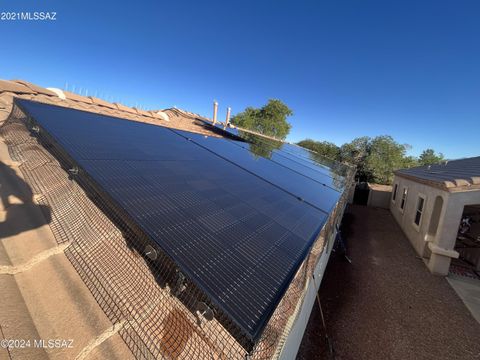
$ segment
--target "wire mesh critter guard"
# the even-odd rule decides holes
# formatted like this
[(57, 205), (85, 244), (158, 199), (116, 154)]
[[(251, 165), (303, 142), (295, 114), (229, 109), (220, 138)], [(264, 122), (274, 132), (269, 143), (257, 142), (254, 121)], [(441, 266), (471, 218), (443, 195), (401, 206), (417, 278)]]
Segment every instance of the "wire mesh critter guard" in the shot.
[[(16, 104), (0, 132), (9, 148), (12, 159), (21, 163), (19, 167), (26, 181), (31, 187), (37, 202), (50, 208), (51, 220), (50, 225), (58, 243), (69, 243), (65, 253), (103, 310), (114, 324), (122, 324), (120, 334), (136, 358), (240, 358), (268, 359), (278, 357), (303, 303), (308, 282), (318, 261), (328, 248), (326, 241), (331, 238), (343, 214), (349, 187), (344, 186), (333, 206), (323, 218), (322, 225), (298, 263), (257, 337), (253, 337), (231, 315), (193, 275), (188, 273), (145, 232), (138, 220), (132, 217), (119, 202), (103, 189), (84, 167), (79, 164), (38, 121)], [(128, 198), (130, 206), (145, 206), (149, 201), (152, 206), (172, 199), (160, 197)], [(214, 223), (217, 231), (227, 219), (225, 213), (215, 213), (208, 224)], [(348, 186), (352, 173), (348, 168), (342, 177)], [(211, 146), (187, 135), (204, 147)], [(187, 209), (201, 211), (201, 207), (191, 207)], [(198, 182), (191, 186), (208, 186)], [(111, 167), (110, 172), (122, 171)], [(168, 191), (175, 186), (169, 183)], [(184, 170), (176, 168), (177, 174)], [(248, 296), (244, 305), (248, 307)], [(227, 197), (217, 200), (227, 201)]]

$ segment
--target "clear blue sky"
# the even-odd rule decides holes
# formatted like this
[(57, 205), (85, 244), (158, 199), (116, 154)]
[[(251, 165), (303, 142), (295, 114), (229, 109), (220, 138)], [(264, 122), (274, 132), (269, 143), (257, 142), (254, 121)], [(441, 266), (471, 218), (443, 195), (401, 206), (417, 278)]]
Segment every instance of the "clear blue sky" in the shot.
[(21, 78), (45, 86), (81, 88), (105, 98), (151, 109), (175, 106), (210, 116), (213, 98), (219, 100), (222, 119), (227, 106), (232, 106), (234, 114), (249, 105), (260, 106), (270, 98), (280, 98), (293, 109), (291, 142), (307, 138), (331, 141), (339, 145), (358, 136), (391, 134), (397, 141), (412, 144), (411, 154), (416, 155), (429, 146), (452, 158), (480, 155), (480, 1), (404, 0), (257, 1), (180, 1), (0, 0), (1, 11), (57, 11), (57, 22), (0, 21), (2, 44), (0, 52), (0, 78)]

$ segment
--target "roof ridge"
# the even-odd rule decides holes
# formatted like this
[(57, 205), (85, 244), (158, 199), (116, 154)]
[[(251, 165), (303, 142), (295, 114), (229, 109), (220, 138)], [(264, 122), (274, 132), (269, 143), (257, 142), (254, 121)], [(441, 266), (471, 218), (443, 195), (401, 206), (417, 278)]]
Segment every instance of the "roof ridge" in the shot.
[(168, 114), (163, 110), (144, 110), (137, 107), (130, 107), (118, 102), (109, 102), (103, 99), (93, 96), (86, 96), (58, 88), (46, 88), (36, 85), (24, 80), (6, 80), (0, 79), (0, 97), (3, 97), (2, 103), (13, 104), (12, 97), (22, 98), (59, 106), (101, 114), (108, 116), (114, 116), (135, 121), (150, 123), (150, 124), (194, 132), (206, 135), (215, 136), (219, 136), (201, 126), (192, 121), (195, 116), (205, 120), (202, 116), (183, 110), (179, 112), (180, 119), (189, 120), (189, 121), (176, 121), (171, 122)]
[(44, 88), (35, 84), (22, 80), (6, 80), (0, 79), (0, 93), (6, 92), (10, 92), (15, 94), (46, 95), (50, 97), (57, 97), (63, 100), (71, 100), (86, 104), (91, 104), (117, 110), (149, 117), (158, 118), (160, 117), (153, 115), (157, 112), (143, 110), (136, 107), (130, 107), (118, 102), (109, 102), (103, 99), (93, 96), (86, 96), (73, 92), (57, 88)]

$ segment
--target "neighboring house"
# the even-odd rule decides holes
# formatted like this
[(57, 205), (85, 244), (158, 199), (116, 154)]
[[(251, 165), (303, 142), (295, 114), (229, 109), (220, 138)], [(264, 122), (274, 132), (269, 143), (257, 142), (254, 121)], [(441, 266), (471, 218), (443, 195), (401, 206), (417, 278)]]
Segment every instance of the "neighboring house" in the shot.
[[(395, 172), (390, 208), (393, 215), (414, 247), (417, 253), (425, 259), (431, 272), (440, 275), (447, 275), (452, 258), (458, 258), (459, 254), (455, 249), (461, 219), (467, 214), (471, 215), (480, 209), (480, 157), (475, 157), (446, 162), (436, 165), (424, 166), (399, 170)], [(480, 262), (479, 249), (472, 248), (470, 252), (470, 262)]]

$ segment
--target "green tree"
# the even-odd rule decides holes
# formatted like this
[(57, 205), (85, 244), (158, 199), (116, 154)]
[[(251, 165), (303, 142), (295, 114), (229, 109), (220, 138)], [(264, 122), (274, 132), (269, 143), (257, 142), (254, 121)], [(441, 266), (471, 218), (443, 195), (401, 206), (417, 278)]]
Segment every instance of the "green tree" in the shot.
[(327, 141), (317, 141), (310, 139), (304, 139), (296, 144), (312, 151), (310, 154), (311, 159), (321, 165), (329, 167), (331, 170), (331, 176), (333, 180), (333, 185), (339, 189), (343, 188), (349, 171), (353, 171), (350, 166), (341, 162), (340, 155), (340, 148), (336, 145)]
[(231, 122), (235, 125), (239, 127), (258, 132), (262, 134), (284, 140), (289, 133), (292, 125), (287, 122), (287, 118), (293, 114), (292, 110), (280, 100), (270, 99), (267, 104), (260, 108), (247, 107), (244, 111), (232, 117)]
[(365, 164), (366, 159), (369, 154), (370, 150), (370, 144), (371, 138), (364, 136), (366, 137), (360, 137), (355, 139), (349, 143), (343, 144), (340, 148), (340, 160), (348, 163), (352, 165), (356, 166), (356, 179), (360, 181), (369, 181), (371, 175)]
[(419, 162), (417, 158), (413, 156), (408, 156), (404, 157), (402, 166), (399, 168), (409, 168), (414, 167), (419, 165)]
[(394, 170), (422, 165), (432, 164), (440, 162), (444, 159), (442, 154), (430, 149), (425, 150), (419, 158), (405, 155), (411, 147), (407, 144), (401, 144), (395, 141), (391, 136), (384, 135), (373, 138), (367, 137), (358, 137), (348, 143), (343, 144), (340, 148), (333, 144), (325, 141), (322, 142), (309, 139), (302, 140), (297, 144), (315, 152), (312, 156), (313, 159), (332, 168), (339, 169), (335, 165), (321, 160), (321, 156), (336, 160), (339, 162), (348, 163), (356, 167), (356, 180), (371, 182), (382, 184), (391, 184), (393, 180)]
[(260, 136), (249, 133), (248, 132), (240, 131), (242, 138), (246, 140), (249, 144), (249, 150), (256, 158), (260, 157), (271, 158), (273, 151), (280, 148), (284, 144), (280, 141), (274, 140), (266, 138), (261, 138)]
[(369, 152), (365, 160), (365, 167), (370, 176), (369, 177), (369, 181), (382, 184), (391, 184), (393, 180), (393, 171), (403, 167), (406, 163), (406, 152), (410, 146), (405, 144), (399, 144), (390, 136), (377, 136), (370, 141)]
[(444, 160), (444, 157), (442, 153), (437, 153), (432, 149), (425, 149), (420, 156), (418, 161), (420, 165), (428, 165), (435, 164), (439, 163)]
[(333, 143), (326, 141), (315, 141), (311, 139), (304, 139), (296, 144), (313, 151), (324, 157), (334, 160), (340, 160), (340, 148)]

